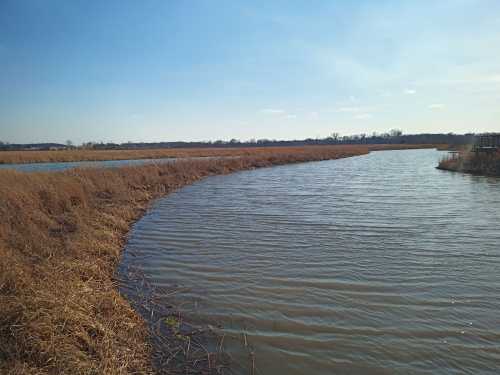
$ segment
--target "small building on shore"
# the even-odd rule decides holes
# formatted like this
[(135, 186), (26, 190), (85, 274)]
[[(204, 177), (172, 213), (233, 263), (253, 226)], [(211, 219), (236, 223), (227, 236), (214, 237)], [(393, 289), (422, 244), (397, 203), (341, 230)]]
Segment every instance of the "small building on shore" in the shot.
[(500, 133), (485, 133), (477, 136), (476, 142), (473, 149), (476, 152), (495, 152), (500, 150)]

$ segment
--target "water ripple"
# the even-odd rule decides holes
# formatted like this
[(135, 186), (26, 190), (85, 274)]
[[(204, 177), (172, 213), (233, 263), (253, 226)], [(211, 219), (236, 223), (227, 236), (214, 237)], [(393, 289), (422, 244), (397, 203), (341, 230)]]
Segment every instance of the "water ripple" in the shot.
[[(208, 178), (163, 199), (134, 227), (122, 262), (140, 267), (152, 284), (160, 286), (180, 285), (187, 288), (178, 298), (193, 319), (218, 320), (229, 333), (245, 333), (256, 352), (258, 369), (263, 374), (323, 374), (340, 373), (401, 374), (496, 373), (500, 362), (500, 272), (500, 180), (441, 172), (434, 168), (442, 153), (433, 150), (378, 152), (354, 158), (277, 167)], [(228, 349), (234, 357), (244, 360), (247, 354), (236, 345)]]

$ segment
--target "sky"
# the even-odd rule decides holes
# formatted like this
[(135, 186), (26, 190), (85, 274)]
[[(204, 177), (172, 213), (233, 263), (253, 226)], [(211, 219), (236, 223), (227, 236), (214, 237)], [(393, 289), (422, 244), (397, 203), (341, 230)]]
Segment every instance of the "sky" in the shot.
[(342, 135), (381, 132), (400, 127), (406, 134), (426, 132), (471, 132), (500, 131), (500, 1), (496, 0), (355, 0), (335, 1), (255, 0), (251, 1), (225, 0), (90, 1), (70, 0), (0, 0), (0, 140), (13, 143), (83, 141), (105, 142), (240, 139), (295, 139), (325, 137), (334, 132)]

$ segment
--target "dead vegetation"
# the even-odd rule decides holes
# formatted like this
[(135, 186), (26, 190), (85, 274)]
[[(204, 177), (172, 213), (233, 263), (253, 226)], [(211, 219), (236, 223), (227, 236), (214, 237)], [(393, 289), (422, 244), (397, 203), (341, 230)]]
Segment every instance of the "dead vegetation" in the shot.
[[(334, 148), (362, 148), (368, 146), (350, 145), (343, 146), (320, 146), (282, 147), (252, 147), (230, 148), (186, 148), (164, 149), (124, 150), (86, 150), (82, 149), (51, 151), (4, 151), (0, 152), (0, 164), (18, 164), (48, 162), (65, 162), (88, 161), (117, 160), (144, 159), (174, 158), (214, 156), (247, 156), (266, 155), (272, 153), (294, 153), (314, 152), (318, 150), (328, 150)], [(391, 149), (399, 147), (410, 148), (423, 147), (416, 145), (390, 145)], [(384, 145), (374, 145), (370, 148), (376, 149), (388, 147)]]
[(462, 151), (460, 152), (451, 154), (451, 155), (441, 160), (437, 169), (461, 172), (479, 175), (492, 176), (500, 176), (500, 152), (484, 152)]
[(295, 152), (275, 152), (237, 158), (180, 161), (176, 162), (110, 169), (99, 168), (77, 169), (54, 173), (24, 173), (7, 170), (0, 171), (0, 323), (0, 373), (19, 374), (152, 374), (152, 352), (146, 323), (119, 292), (114, 274), (130, 224), (142, 214), (152, 200), (207, 176), (289, 163), (339, 158), (367, 153), (370, 149), (366, 146), (304, 148)]
[[(156, 373), (160, 375), (191, 374), (230, 374), (247, 372), (256, 368), (253, 359), (253, 347), (247, 343), (246, 335), (232, 335), (222, 332), (216, 321), (211, 324), (207, 322), (195, 324), (183, 314), (182, 307), (172, 302), (177, 294), (184, 293), (186, 289), (175, 287), (168, 288), (151, 285), (141, 271), (129, 264), (119, 269), (120, 289), (135, 309), (144, 319), (150, 332), (149, 339), (151, 346), (151, 362)], [(224, 349), (228, 346), (239, 348), (248, 352), (249, 363), (239, 363)]]
[(265, 147), (243, 148), (187, 148), (165, 149), (125, 150), (71, 150), (49, 151), (8, 151), (0, 152), (0, 164), (18, 164), (48, 162), (64, 162), (87, 161), (147, 159), (172, 158), (200, 157), (229, 156), (255, 156), (261, 154), (267, 154), (276, 152), (301, 153), (312, 147), (317, 148), (313, 146), (307, 147)]

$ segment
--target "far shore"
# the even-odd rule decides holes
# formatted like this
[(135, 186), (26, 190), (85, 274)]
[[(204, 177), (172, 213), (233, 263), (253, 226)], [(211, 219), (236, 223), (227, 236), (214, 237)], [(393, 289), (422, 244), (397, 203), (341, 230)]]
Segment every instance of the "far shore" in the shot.
[(174, 148), (148, 149), (111, 150), (73, 149), (69, 150), (47, 151), (0, 151), (0, 164), (20, 164), (54, 162), (106, 161), (119, 160), (176, 158), (205, 157), (253, 156), (274, 153), (302, 153), (308, 151), (319, 150), (342, 149), (354, 149), (367, 148), (371, 151), (389, 149), (408, 148), (439, 148), (446, 147), (446, 145), (420, 144), (349, 144), (345, 145), (319, 145), (297, 146), (273, 146), (251, 147)]

